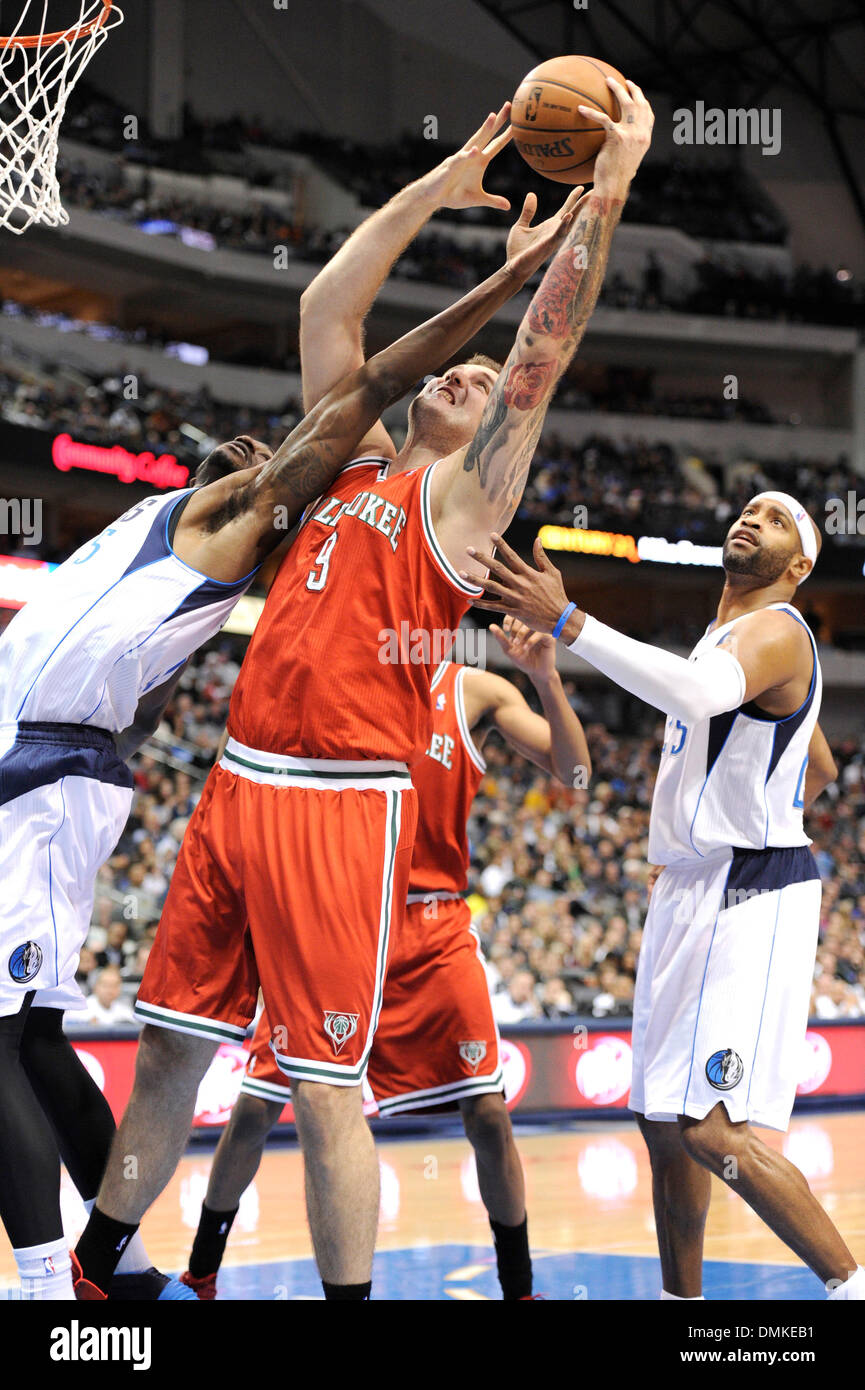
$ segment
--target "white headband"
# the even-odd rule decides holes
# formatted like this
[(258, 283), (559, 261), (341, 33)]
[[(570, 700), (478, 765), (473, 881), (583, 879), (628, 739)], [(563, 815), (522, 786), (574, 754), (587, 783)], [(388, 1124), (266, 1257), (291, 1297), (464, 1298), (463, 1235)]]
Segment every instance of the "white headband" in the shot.
[[(812, 570), (817, 558), (817, 546), (812, 523), (803, 506), (790, 494), (784, 492), (771, 490), (760, 493), (752, 500), (769, 499), (778, 503), (785, 507), (791, 515), (800, 537), (802, 553), (812, 562)], [(797, 583), (801, 584), (808, 575), (804, 575)]]

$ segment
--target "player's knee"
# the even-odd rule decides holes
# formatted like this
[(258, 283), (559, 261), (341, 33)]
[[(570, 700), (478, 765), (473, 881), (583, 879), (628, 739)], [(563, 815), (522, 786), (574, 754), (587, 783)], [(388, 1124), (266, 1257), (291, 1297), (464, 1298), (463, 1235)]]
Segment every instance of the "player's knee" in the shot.
[(698, 1121), (682, 1125), (680, 1132), (681, 1143), (688, 1155), (703, 1166), (714, 1172), (722, 1172), (726, 1160), (740, 1148), (740, 1137), (732, 1133), (729, 1127), (711, 1114)]
[(136, 1061), (136, 1087), (156, 1088), (164, 1086), (176, 1089), (186, 1082), (190, 1084), (199, 1080), (206, 1070), (216, 1049), (216, 1043), (209, 1039), (198, 1038), (169, 1029), (145, 1025), (140, 1036)]
[(241, 1093), (233, 1109), (229, 1124), (231, 1140), (251, 1148), (263, 1145), (280, 1116), (283, 1106), (281, 1102), (275, 1102)]
[(466, 1135), (474, 1148), (481, 1152), (502, 1152), (510, 1143), (512, 1131), (510, 1119), (502, 1093), (494, 1093), (468, 1098), (460, 1103)]
[(352, 1128), (359, 1123), (364, 1124), (361, 1088), (336, 1086), (317, 1082), (292, 1082), (292, 1100), (300, 1138), (305, 1151), (325, 1145), (336, 1136)]
[(653, 1171), (670, 1163), (681, 1157), (682, 1144), (677, 1125), (669, 1122), (647, 1120), (645, 1116), (637, 1113), (636, 1120), (648, 1148)]

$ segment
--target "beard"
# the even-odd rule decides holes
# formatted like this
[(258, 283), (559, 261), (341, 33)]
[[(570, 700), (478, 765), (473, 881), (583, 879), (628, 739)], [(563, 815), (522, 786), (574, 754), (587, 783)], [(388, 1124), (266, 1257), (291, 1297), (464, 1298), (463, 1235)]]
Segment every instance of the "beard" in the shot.
[(729, 539), (724, 544), (722, 556), (723, 567), (726, 573), (747, 576), (761, 581), (766, 585), (773, 583), (784, 573), (794, 556), (795, 551), (785, 556), (765, 550), (759, 543), (746, 549), (734, 549)]
[(408, 411), (409, 430), (417, 442), (441, 451), (442, 455), (452, 452), (466, 444), (472, 437), (474, 430), (467, 422), (463, 411), (446, 410), (421, 396), (417, 396), (410, 404)]

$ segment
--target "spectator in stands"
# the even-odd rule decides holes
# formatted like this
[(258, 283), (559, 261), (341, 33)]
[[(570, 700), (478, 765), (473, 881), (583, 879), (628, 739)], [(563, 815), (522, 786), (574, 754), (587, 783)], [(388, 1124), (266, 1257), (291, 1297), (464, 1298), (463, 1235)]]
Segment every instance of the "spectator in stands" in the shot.
[(530, 970), (516, 970), (507, 989), (500, 991), (493, 995), (493, 1011), (497, 1024), (504, 1025), (527, 1021), (539, 1017), (541, 1010), (535, 995), (535, 980)]
[(77, 1026), (113, 1027), (121, 1024), (133, 1022), (132, 1010), (128, 1002), (122, 997), (123, 979), (120, 970), (115, 966), (109, 965), (100, 970), (93, 984), (92, 993), (86, 998), (86, 1010), (68, 1015), (69, 1020)]

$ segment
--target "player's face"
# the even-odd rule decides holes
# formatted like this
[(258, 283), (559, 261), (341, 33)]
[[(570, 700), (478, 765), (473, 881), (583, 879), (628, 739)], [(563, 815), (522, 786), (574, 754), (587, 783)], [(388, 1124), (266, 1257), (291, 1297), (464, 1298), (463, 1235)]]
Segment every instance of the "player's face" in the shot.
[(454, 450), (468, 443), (477, 431), (485, 407), (497, 379), (497, 374), (493, 369), (477, 364), (466, 364), (452, 368), (444, 374), (430, 380), (411, 404), (410, 415), (412, 425), (420, 440), (430, 437)]
[(769, 584), (777, 580), (801, 551), (800, 537), (794, 521), (787, 509), (771, 499), (763, 498), (749, 502), (728, 532), (723, 549), (723, 566), (728, 573), (747, 575)]
[(272, 456), (272, 451), (266, 444), (249, 436), (240, 436), (216, 447), (200, 465), (195, 475), (195, 485), (201, 486), (225, 477), (234, 472), (238, 472), (268, 461)]

